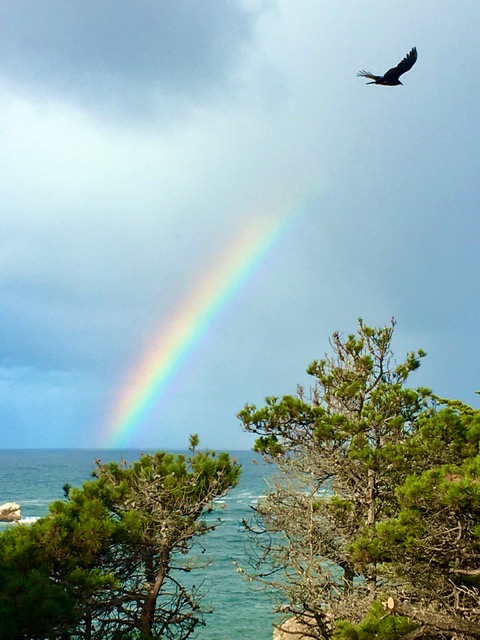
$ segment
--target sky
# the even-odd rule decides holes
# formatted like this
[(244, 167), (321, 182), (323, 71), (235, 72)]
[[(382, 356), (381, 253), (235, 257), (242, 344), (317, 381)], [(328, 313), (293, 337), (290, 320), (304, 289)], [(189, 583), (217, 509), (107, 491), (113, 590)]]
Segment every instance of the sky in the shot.
[[(305, 368), (328, 351), (330, 334), (355, 332), (359, 316), (370, 326), (382, 326), (396, 318), (394, 353), (400, 362), (407, 351), (424, 349), (428, 355), (410, 381), (478, 407), (480, 345), (478, 280), (479, 244), (480, 85), (474, 73), (479, 53), (480, 4), (475, 0), (340, 1), (304, 0), (162, 0), (83, 0), (18, 0), (0, 5), (0, 447), (185, 448), (190, 434), (198, 433), (203, 447), (246, 450), (254, 440), (243, 431), (236, 414), (247, 403), (261, 405), (266, 396), (294, 393), (298, 384), (312, 385)], [(396, 65), (414, 45), (419, 59), (399, 87), (368, 86), (356, 74), (360, 68), (379, 74)]]

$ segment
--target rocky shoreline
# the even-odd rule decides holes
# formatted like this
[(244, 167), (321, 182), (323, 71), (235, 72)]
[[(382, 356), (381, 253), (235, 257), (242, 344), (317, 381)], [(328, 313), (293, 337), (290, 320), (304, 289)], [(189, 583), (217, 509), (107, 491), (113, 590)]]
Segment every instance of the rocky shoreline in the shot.
[(4, 522), (17, 523), (21, 520), (21, 514), (20, 505), (14, 502), (8, 502), (0, 505), (0, 522)]

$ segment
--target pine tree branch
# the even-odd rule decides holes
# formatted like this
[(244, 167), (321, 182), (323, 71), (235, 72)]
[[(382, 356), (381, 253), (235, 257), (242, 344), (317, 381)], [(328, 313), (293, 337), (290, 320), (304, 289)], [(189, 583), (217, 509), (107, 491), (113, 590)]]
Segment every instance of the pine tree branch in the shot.
[(402, 603), (389, 598), (385, 606), (394, 614), (398, 614), (419, 622), (432, 628), (437, 631), (463, 634), (475, 638), (480, 638), (480, 625), (476, 622), (458, 618), (454, 618), (435, 612), (429, 612), (406, 603)]
[(428, 635), (432, 632), (432, 628), (427, 625), (423, 625), (403, 636), (398, 640), (416, 640), (426, 635)]
[(453, 568), (448, 569), (449, 573), (450, 573), (468, 576), (480, 576), (480, 568), (478, 569), (469, 569)]

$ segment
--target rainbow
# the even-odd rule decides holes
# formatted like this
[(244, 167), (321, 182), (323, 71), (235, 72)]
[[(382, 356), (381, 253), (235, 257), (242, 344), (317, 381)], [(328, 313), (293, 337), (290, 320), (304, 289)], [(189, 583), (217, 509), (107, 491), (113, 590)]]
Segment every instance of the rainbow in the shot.
[(117, 391), (113, 406), (101, 431), (101, 446), (114, 447), (128, 446), (133, 435), (140, 430), (143, 422), (160, 400), (163, 393), (219, 314), (224, 310), (266, 257), (277, 240), (283, 233), (292, 216), (291, 207), (285, 214), (285, 207), (282, 214), (258, 217), (238, 233), (231, 244), (225, 248), (211, 270), (198, 281), (185, 298), (176, 307), (168, 320), (164, 322), (140, 358), (135, 364)]

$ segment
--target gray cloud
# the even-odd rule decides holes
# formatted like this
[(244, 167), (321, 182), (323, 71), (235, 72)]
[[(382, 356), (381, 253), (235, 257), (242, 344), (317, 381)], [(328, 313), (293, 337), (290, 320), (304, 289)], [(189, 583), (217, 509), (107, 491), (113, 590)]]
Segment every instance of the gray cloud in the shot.
[(40, 91), (78, 100), (90, 107), (115, 106), (116, 111), (151, 110), (156, 97), (162, 100), (174, 96), (203, 101), (223, 83), (231, 69), (237, 65), (242, 56), (242, 51), (251, 37), (255, 15), (238, 0), (226, 2), (198, 2), (194, 0), (124, 0), (84, 1), (66, 0), (19, 0), (0, 4), (0, 74), (10, 82)]

